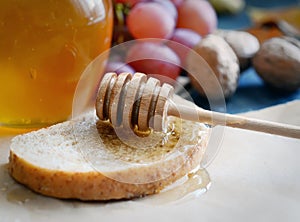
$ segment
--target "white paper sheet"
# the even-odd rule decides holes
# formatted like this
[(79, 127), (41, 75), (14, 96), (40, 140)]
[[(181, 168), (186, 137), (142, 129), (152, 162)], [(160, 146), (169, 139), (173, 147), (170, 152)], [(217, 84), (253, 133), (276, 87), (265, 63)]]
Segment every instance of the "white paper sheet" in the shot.
[[(5, 165), (8, 161), (8, 153), (10, 137), (0, 138), (0, 221), (82, 221), (190, 221), (220, 221), (224, 222), (231, 221), (300, 221), (300, 140), (230, 128), (225, 128), (223, 138), (217, 156), (207, 168), (211, 181), (210, 189), (205, 193), (201, 195), (192, 194), (184, 198), (174, 202), (163, 201), (159, 195), (130, 201), (120, 201), (104, 203), (85, 203), (78, 201), (64, 201), (45, 197), (33, 193), (12, 180), (5, 169)], [(300, 101), (295, 101), (287, 104), (273, 107), (264, 110), (248, 113), (244, 115), (275, 121), (300, 125)], [(14, 198), (21, 193), (23, 197)], [(149, 201), (150, 197), (156, 201)]]

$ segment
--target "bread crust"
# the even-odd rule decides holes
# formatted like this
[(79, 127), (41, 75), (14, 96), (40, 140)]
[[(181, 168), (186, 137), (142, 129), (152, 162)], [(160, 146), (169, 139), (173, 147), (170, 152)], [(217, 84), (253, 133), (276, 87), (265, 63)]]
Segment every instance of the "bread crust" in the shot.
[[(14, 179), (36, 192), (44, 195), (58, 198), (69, 199), (94, 200), (129, 199), (157, 193), (165, 187), (180, 178), (199, 165), (202, 154), (202, 150), (199, 144), (193, 148), (193, 151), (187, 160), (183, 163), (179, 169), (175, 171), (168, 177), (160, 180), (142, 184), (131, 184), (118, 181), (104, 175), (97, 171), (85, 172), (68, 172), (44, 169), (29, 163), (25, 160), (17, 156), (14, 152), (10, 151), (9, 164), (9, 172)], [(151, 171), (153, 169), (147, 169)]]

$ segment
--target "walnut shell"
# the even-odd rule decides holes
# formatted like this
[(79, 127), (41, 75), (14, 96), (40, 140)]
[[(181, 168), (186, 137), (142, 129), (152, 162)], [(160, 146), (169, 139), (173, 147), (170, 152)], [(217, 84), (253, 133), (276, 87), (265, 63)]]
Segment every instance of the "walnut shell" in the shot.
[[(209, 99), (218, 100), (218, 99), (227, 98), (233, 95), (237, 88), (240, 70), (237, 56), (229, 45), (222, 37), (212, 34), (208, 35), (199, 42), (189, 54), (187, 58), (187, 71), (191, 80), (192, 85), (196, 88), (200, 95), (205, 96)], [(199, 55), (201, 56), (203, 60), (199, 59)]]
[(268, 83), (272, 86), (277, 88), (291, 91), (296, 90), (300, 87), (300, 41), (294, 38), (284, 37), (277, 37), (269, 39), (262, 44), (260, 49), (257, 53), (253, 59), (253, 65), (256, 71), (263, 80)]
[(224, 38), (227, 43), (231, 46), (233, 50), (236, 54), (239, 60), (240, 68), (242, 70), (244, 70), (250, 67), (252, 58), (256, 54), (260, 47), (260, 44), (257, 38), (253, 35), (249, 33), (244, 31), (228, 30), (218, 30), (214, 33)]

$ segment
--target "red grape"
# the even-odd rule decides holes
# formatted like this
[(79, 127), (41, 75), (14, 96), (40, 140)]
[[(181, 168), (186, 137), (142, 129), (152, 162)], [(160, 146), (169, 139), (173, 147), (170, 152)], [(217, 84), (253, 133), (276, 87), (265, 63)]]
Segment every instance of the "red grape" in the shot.
[(212, 32), (216, 29), (217, 25), (217, 16), (215, 11), (209, 2), (205, 0), (185, 0), (179, 5), (178, 10), (178, 18), (177, 27), (182, 28), (188, 28), (193, 30), (197, 32), (201, 35), (203, 36), (208, 34)]
[(146, 38), (158, 38), (167, 39), (171, 36), (176, 24), (174, 19), (171, 14), (167, 13), (165, 9), (159, 4), (154, 2), (148, 2), (144, 3), (140, 3), (134, 6), (130, 11), (127, 18), (127, 26), (129, 31), (133, 37), (137, 39)]
[(175, 51), (180, 58), (181, 60), (181, 64), (184, 64), (188, 53), (190, 49), (194, 47), (195, 45), (201, 41), (201, 36), (197, 33), (190, 29), (180, 28), (176, 28), (173, 34), (173, 35), (170, 40), (172, 41), (168, 41), (167, 44), (171, 49)]
[(177, 21), (178, 15), (177, 10), (174, 4), (169, 0), (153, 0), (153, 2), (155, 2), (159, 4), (176, 20), (174, 21)]
[(171, 0), (172, 3), (177, 7), (179, 7), (180, 3), (181, 5), (184, 0)]
[(118, 74), (124, 72), (128, 72), (133, 74), (135, 72), (134, 69), (130, 66), (122, 62), (108, 62), (105, 69), (105, 73), (108, 72), (116, 72)]
[[(136, 42), (129, 50), (127, 55), (126, 62), (132, 66), (137, 72), (142, 72), (148, 74), (156, 74), (168, 77), (172, 79), (176, 79), (180, 72), (180, 60), (176, 53), (164, 44), (157, 43), (151, 42)], [(163, 78), (159, 78), (164, 82)]]

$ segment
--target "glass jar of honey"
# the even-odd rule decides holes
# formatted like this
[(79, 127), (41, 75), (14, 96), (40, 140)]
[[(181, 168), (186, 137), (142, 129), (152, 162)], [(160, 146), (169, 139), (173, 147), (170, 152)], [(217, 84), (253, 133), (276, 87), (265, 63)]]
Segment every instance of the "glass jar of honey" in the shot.
[(81, 74), (87, 65), (98, 55), (110, 47), (111, 41), (113, 16), (111, 0), (0, 0), (0, 128), (38, 128), (66, 120), (71, 115), (73, 97), (76, 86)]

